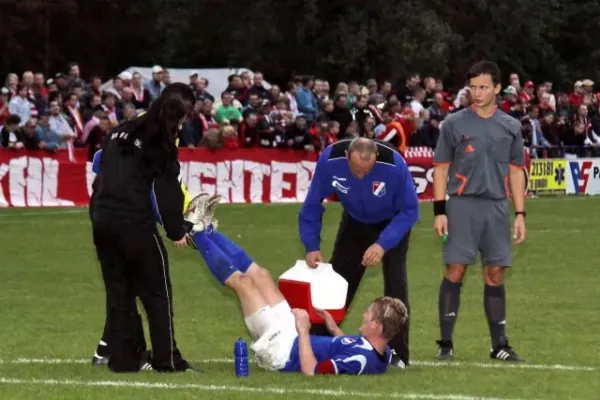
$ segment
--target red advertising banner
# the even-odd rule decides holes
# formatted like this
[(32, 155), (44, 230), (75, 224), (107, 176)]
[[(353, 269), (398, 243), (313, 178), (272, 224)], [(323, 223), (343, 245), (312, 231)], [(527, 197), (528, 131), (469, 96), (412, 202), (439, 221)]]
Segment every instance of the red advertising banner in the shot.
[(75, 162), (70, 162), (67, 151), (55, 153), (40, 151), (11, 150), (5, 149), (0, 151), (0, 207), (37, 207), (84, 206), (88, 204), (91, 187), (91, 179), (88, 183), (88, 174), (92, 180), (91, 165), (87, 165), (87, 150), (77, 150)]
[[(245, 149), (215, 151), (204, 148), (191, 149), (180, 149), (181, 177), (192, 195), (202, 192), (221, 194), (228, 203), (270, 203), (301, 202), (305, 199), (316, 163), (316, 155), (311, 153), (272, 149), (267, 150)], [(94, 176), (87, 158), (87, 149), (76, 149), (74, 162), (69, 161), (67, 152), (50, 153), (43, 151), (17, 151), (2, 149), (0, 153), (0, 207), (34, 207), (87, 206)], [(429, 202), (433, 197), (432, 185), (433, 177), (432, 151), (428, 149), (409, 149), (406, 157), (420, 200)]]

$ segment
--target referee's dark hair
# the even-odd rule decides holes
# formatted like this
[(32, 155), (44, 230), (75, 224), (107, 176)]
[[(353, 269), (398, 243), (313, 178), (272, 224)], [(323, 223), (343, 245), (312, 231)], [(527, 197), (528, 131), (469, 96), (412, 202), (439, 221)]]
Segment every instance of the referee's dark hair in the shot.
[(496, 85), (501, 84), (501, 71), (499, 67), (496, 63), (489, 61), (481, 61), (471, 66), (467, 73), (467, 80), (483, 75), (490, 75), (492, 79), (493, 84)]

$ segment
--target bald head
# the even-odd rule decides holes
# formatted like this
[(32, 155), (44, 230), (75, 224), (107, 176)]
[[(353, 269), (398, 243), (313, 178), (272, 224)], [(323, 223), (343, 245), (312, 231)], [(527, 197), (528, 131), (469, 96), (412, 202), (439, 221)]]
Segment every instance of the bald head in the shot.
[(362, 179), (370, 172), (374, 165), (377, 157), (378, 151), (376, 143), (371, 139), (359, 137), (352, 140), (347, 151), (347, 156), (351, 172), (357, 177)]

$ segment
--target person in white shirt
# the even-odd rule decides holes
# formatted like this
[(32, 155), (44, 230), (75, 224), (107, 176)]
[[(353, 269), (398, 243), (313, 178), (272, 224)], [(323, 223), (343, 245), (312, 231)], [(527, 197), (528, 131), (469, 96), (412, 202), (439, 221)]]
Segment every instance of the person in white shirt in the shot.
[(425, 99), (425, 91), (422, 87), (418, 87), (414, 90), (413, 95), (413, 99), (410, 103), (410, 106), (412, 110), (416, 115), (420, 115), (421, 112), (424, 108), (423, 103)]
[(18, 115), (21, 120), (19, 126), (24, 126), (27, 121), (31, 118), (32, 106), (30, 102), (27, 97), (28, 88), (21, 84), (17, 85), (17, 95), (10, 100), (9, 105), (9, 110), (10, 114)]

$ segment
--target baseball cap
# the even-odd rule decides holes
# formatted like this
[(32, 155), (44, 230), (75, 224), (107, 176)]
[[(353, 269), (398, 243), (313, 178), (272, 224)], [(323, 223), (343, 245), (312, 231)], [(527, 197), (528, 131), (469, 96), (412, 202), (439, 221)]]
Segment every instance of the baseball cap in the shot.
[(504, 93), (504, 94), (508, 94), (517, 95), (517, 91), (513, 86), (509, 86), (505, 88)]
[(534, 87), (534, 83), (531, 81), (526, 81), (524, 84), (525, 87)]
[(191, 71), (189, 75), (189, 77), (191, 77), (196, 76), (196, 78), (199, 74), (198, 72), (194, 70), (195, 71)]
[(594, 84), (594, 82), (593, 81), (589, 79), (586, 79), (582, 81), (583, 86), (593, 86)]
[(119, 77), (123, 80), (131, 80), (132, 78), (132, 74), (130, 72), (126, 71), (125, 71), (121, 73), (120, 72)]
[(159, 73), (163, 71), (163, 68), (159, 65), (154, 65), (152, 69), (152, 73)]
[(367, 88), (368, 87), (373, 86), (377, 86), (377, 83), (375, 79), (368, 79), (366, 83)]
[(581, 81), (577, 81), (574, 83), (574, 87), (579, 87), (583, 86), (583, 82)]

